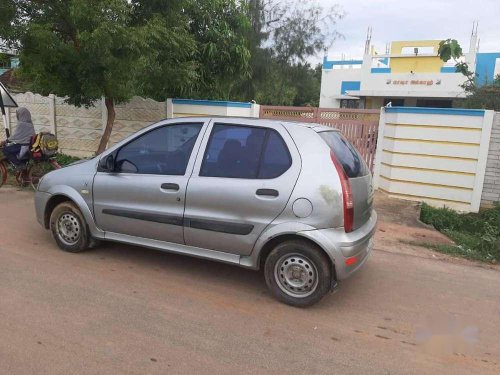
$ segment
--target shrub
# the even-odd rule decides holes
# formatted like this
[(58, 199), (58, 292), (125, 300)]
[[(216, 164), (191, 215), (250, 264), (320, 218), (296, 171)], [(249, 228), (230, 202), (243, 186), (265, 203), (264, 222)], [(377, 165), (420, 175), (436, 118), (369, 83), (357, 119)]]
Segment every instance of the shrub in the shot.
[[(456, 243), (458, 249), (450, 249), (449, 246), (440, 248), (445, 252), (452, 253), (473, 259), (491, 262), (495, 262), (500, 261), (500, 204), (496, 204), (493, 208), (486, 210), (476, 214), (474, 213), (461, 214), (448, 208), (434, 208), (424, 203), (421, 208), (421, 212), (420, 219), (425, 223), (432, 225), (438, 230), (446, 235)], [(438, 246), (437, 250), (441, 250)]]
[(80, 158), (64, 154), (60, 153), (58, 155), (57, 153), (56, 159), (59, 165), (64, 166), (65, 166), (74, 162), (80, 160)]

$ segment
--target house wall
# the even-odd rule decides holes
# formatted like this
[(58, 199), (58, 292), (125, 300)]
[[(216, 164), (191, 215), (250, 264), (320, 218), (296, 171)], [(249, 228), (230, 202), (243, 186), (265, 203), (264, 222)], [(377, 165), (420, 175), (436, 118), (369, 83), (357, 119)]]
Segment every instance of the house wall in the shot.
[(408, 73), (412, 71), (416, 73), (439, 73), (443, 63), (437, 53), (440, 41), (438, 40), (424, 40), (420, 41), (393, 41), (391, 44), (391, 55), (403, 55), (403, 48), (409, 48), (413, 51), (413, 47), (420, 48), (424, 47), (429, 47), (433, 49), (431, 54), (423, 57), (421, 53), (416, 56), (409, 56), (395, 57), (391, 58), (390, 67), (392, 73)]
[(348, 65), (341, 66), (337, 69), (325, 68), (322, 70), (322, 74), (320, 96), (320, 107), (325, 108), (340, 108), (340, 99), (342, 95), (342, 82), (361, 82), (363, 75), (360, 64), (352, 66), (356, 66), (358, 68), (352, 68)]
[[(326, 108), (339, 107), (341, 99), (349, 96), (367, 98), (366, 108), (376, 108), (376, 104), (371, 103), (388, 98), (439, 98), (453, 100), (466, 97), (464, 91), (461, 86), (466, 79), (461, 73), (457, 73), (453, 61), (443, 62), (437, 54), (441, 40), (419, 40), (415, 41), (395, 41), (391, 43), (391, 50), (385, 54), (376, 54), (373, 49), (366, 48), (362, 60), (329, 60), (325, 57), (323, 64), (320, 99), (320, 107)], [(476, 72), (479, 84), (493, 81), (495, 75), (500, 73), (500, 53), (477, 53), (477, 34), (473, 33), (471, 37), (469, 52), (464, 53), (463, 61), (469, 65), (469, 69)], [(343, 81), (352, 82), (359, 82), (359, 89), (351, 89), (343, 93), (342, 86)], [(417, 55), (413, 53), (415, 47), (419, 49)], [(405, 107), (413, 104), (405, 103)]]
[(374, 187), (398, 198), (426, 202), (434, 206), (446, 206), (460, 211), (475, 212), (479, 210), (485, 177), (494, 111), (451, 109), (394, 107), (381, 109), (376, 158), (374, 172)]

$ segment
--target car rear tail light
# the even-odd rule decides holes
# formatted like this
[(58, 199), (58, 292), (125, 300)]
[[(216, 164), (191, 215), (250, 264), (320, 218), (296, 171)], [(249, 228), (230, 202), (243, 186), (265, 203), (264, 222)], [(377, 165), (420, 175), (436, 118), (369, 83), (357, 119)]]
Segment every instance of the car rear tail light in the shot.
[(332, 151), (330, 153), (331, 159), (337, 171), (340, 178), (342, 190), (343, 198), (344, 224), (344, 228), (346, 233), (353, 231), (354, 211), (353, 196), (349, 180), (342, 166), (338, 161), (336, 157)]
[(351, 266), (357, 263), (358, 260), (356, 256), (351, 256), (353, 257), (350, 257), (345, 260), (345, 264), (348, 266)]

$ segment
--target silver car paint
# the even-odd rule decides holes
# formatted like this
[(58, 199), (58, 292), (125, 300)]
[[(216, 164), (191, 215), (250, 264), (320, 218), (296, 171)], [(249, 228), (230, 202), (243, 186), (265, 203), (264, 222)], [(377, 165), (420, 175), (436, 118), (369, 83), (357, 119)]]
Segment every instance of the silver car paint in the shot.
[[(252, 227), (251, 232), (246, 235), (237, 235), (214, 231), (209, 231), (188, 226), (184, 228), (185, 241), (186, 245), (248, 256), (252, 251), (257, 240), (266, 227), (281, 213), (286, 206), (301, 169), (301, 161), (299, 153), (290, 136), (283, 126), (275, 123), (269, 124), (253, 120), (239, 120), (236, 124), (267, 128), (271, 127), (279, 133), (289, 148), (292, 160), (292, 166), (282, 175), (273, 179), (248, 179), (209, 177), (199, 176), (205, 150), (209, 137), (205, 137), (191, 177), (189, 183), (186, 200), (185, 216), (191, 219), (212, 220), (219, 222), (228, 222), (246, 224)], [(275, 189), (280, 194), (276, 197), (256, 195), (257, 189)], [(215, 124), (235, 124), (234, 119), (215, 119), (207, 130), (208, 135)]]
[[(340, 180), (329, 157), (329, 148), (315, 132), (330, 129), (309, 124), (288, 123), (230, 118), (226, 122), (253, 124), (259, 126), (267, 126), (276, 129), (285, 129), (290, 135), (300, 154), (301, 169), (299, 177), (285, 207), (265, 228), (256, 239), (253, 249), (250, 253), (234, 248), (229, 252), (163, 241), (156, 239), (104, 231), (96, 225), (92, 203), (93, 199), (92, 184), (97, 168), (98, 158), (49, 173), (42, 180), (35, 198), (36, 211), (39, 222), (45, 225), (44, 217), (48, 202), (55, 197), (62, 195), (73, 201), (81, 210), (89, 226), (91, 234), (97, 238), (133, 244), (235, 264), (256, 270), (260, 265), (260, 254), (267, 242), (281, 235), (290, 234), (305, 237), (318, 244), (335, 264), (337, 279), (342, 280), (361, 267), (370, 253), (377, 217), (374, 210), (369, 209), (366, 222), (353, 232), (345, 234), (343, 227), (342, 198)], [(191, 118), (166, 120), (142, 130), (112, 147), (100, 157), (104, 158), (130, 140), (151, 129), (165, 124), (190, 121), (210, 123), (211, 118)], [(196, 144), (187, 171), (192, 170), (193, 178), (198, 172), (193, 158), (198, 154), (196, 164), (203, 154), (208, 132), (204, 135), (202, 130)], [(293, 203), (304, 197), (312, 203), (312, 211), (309, 216), (298, 218), (293, 209)], [(356, 255), (360, 260), (352, 269), (343, 263), (347, 257)], [(215, 211), (218, 206), (214, 205), (209, 208)], [(293, 148), (286, 140), (291, 152)], [(131, 200), (135, 196), (131, 191)]]
[(93, 180), (96, 173), (98, 157), (90, 160), (53, 171), (43, 177), (38, 186), (38, 190), (35, 196), (35, 204), (38, 220), (45, 226), (49, 224), (46, 222), (45, 211), (50, 199), (61, 196), (70, 199), (78, 206), (86, 220), (90, 231), (93, 237), (103, 239), (105, 233), (97, 227), (95, 221), (93, 211), (93, 196), (92, 194)]
[[(201, 141), (205, 132), (208, 121), (184, 121), (188, 123), (196, 122), (203, 124), (194, 146), (184, 176), (178, 176), (126, 173), (117, 173), (97, 172), (94, 181), (94, 211), (97, 226), (106, 232), (108, 237), (111, 233), (121, 234), (174, 243), (184, 244), (184, 233), (182, 222), (185, 206), (185, 199), (187, 186)], [(170, 216), (175, 220), (179, 219), (182, 223), (172, 224), (143, 220), (139, 221), (134, 218), (109, 214), (109, 212), (129, 212), (132, 211), (149, 215)], [(179, 190), (161, 189), (162, 184), (175, 184), (179, 185)], [(155, 127), (168, 126), (168, 122)]]

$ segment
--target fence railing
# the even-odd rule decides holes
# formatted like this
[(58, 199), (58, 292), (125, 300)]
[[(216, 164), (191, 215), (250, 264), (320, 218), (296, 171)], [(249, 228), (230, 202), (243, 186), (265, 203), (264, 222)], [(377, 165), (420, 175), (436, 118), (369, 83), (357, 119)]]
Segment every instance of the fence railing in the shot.
[(304, 107), (270, 106), (261, 105), (260, 110), (260, 118), (313, 123), (317, 123), (339, 129), (345, 136), (359, 151), (372, 171), (375, 157), (378, 133), (378, 129), (380, 114), (380, 110), (347, 109)]

